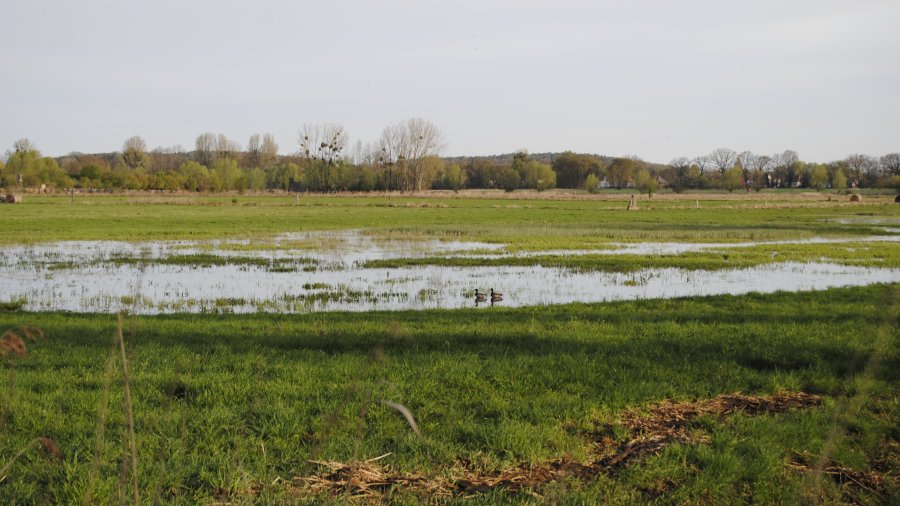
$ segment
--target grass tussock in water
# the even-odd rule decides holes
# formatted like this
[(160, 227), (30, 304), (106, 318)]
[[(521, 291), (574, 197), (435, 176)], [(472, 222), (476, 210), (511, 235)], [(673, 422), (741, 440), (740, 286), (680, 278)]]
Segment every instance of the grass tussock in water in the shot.
[(575, 255), (553, 254), (518, 257), (514, 256), (495, 258), (437, 257), (382, 259), (366, 261), (363, 268), (395, 268), (425, 266), (430, 265), (467, 267), (490, 266), (524, 266), (539, 265), (589, 271), (630, 272), (654, 268), (678, 268), (692, 270), (713, 270), (745, 268), (779, 262), (803, 262), (814, 261), (853, 266), (896, 268), (900, 267), (900, 244), (887, 242), (862, 242), (856, 243), (822, 244), (788, 244), (727, 248), (677, 254), (579, 254)]

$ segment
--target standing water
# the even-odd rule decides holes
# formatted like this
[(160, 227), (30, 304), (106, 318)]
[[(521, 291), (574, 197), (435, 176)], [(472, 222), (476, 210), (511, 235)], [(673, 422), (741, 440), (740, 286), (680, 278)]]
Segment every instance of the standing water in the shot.
[[(505, 294), (501, 305), (512, 307), (579, 302), (593, 302), (761, 292), (812, 290), (886, 282), (900, 282), (900, 269), (870, 268), (822, 263), (776, 263), (741, 269), (707, 271), (666, 268), (624, 273), (576, 270), (539, 266), (513, 266), (362, 268), (368, 260), (433, 257), (507, 257), (502, 245), (464, 242), (378, 240), (355, 232), (293, 234), (280, 237), (272, 249), (256, 249), (242, 241), (130, 243), (102, 241), (65, 242), (31, 246), (11, 246), (0, 252), (0, 280), (0, 301), (23, 301), (23, 309), (40, 311), (111, 312), (126, 309), (145, 314), (181, 312), (286, 312), (403, 310), (474, 307), (474, 287), (489, 291), (492, 287)], [(576, 251), (571, 254), (676, 254), (687, 251), (748, 246), (761, 243), (713, 244), (652, 243), (621, 245), (609, 250)], [(852, 242), (898, 240), (898, 236), (877, 236)], [(835, 242), (844, 240), (814, 239), (806, 242)]]

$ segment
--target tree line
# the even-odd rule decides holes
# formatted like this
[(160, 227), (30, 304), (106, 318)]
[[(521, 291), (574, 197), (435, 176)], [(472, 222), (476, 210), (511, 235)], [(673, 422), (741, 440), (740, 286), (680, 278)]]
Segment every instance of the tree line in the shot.
[(279, 146), (271, 134), (252, 134), (245, 146), (223, 134), (200, 133), (191, 152), (179, 146), (148, 150), (145, 140), (138, 135), (126, 139), (120, 152), (96, 154), (73, 153), (59, 158), (44, 157), (29, 139), (19, 139), (6, 154), (6, 163), (0, 163), (0, 187), (13, 188), (152, 190), (207, 192), (273, 190), (321, 192), (356, 191), (418, 191), (432, 189), (503, 189), (509, 191), (521, 189), (582, 188), (592, 193), (607, 188), (631, 188), (650, 193), (666, 187), (676, 192), (694, 189), (759, 190), (766, 188), (801, 188), (900, 187), (900, 153), (890, 153), (878, 158), (858, 153), (830, 163), (803, 162), (792, 149), (771, 156), (720, 148), (702, 156), (676, 158), (667, 164), (648, 163), (636, 157), (613, 157), (567, 152), (531, 157), (524, 151), (501, 156), (440, 158), (444, 136), (434, 124), (415, 117), (386, 127), (377, 141), (350, 145), (348, 134), (342, 125), (331, 123), (305, 124), (299, 131), (295, 152), (279, 156)]

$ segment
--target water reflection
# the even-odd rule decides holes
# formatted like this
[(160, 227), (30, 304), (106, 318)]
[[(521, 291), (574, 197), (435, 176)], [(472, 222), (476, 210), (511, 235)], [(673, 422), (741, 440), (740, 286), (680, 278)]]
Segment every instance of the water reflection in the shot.
[(3, 277), (11, 282), (0, 285), (0, 300), (26, 299), (28, 310), (59, 310), (85, 312), (108, 312), (132, 308), (141, 313), (196, 312), (281, 312), (393, 310), (466, 307), (475, 305), (473, 287), (503, 287), (504, 296), (501, 305), (510, 307), (577, 302), (594, 302), (756, 292), (815, 290), (841, 286), (856, 286), (882, 282), (900, 282), (900, 269), (867, 268), (816, 263), (782, 263), (743, 269), (712, 271), (694, 271), (679, 269), (650, 269), (631, 273), (581, 272), (540, 266), (520, 267), (472, 267), (466, 268), (433, 266), (393, 269), (352, 269), (306, 272), (272, 272), (256, 266), (223, 265), (203, 267), (150, 265), (141, 270), (139, 266), (125, 265), (76, 267), (65, 271), (49, 272), (38, 267), (5, 272)]
[[(5, 247), (0, 253), (0, 301), (25, 300), (25, 309), (43, 311), (110, 312), (127, 309), (146, 314), (181, 312), (287, 312), (396, 310), (504, 306), (519, 306), (761, 292), (812, 290), (886, 282), (900, 282), (900, 269), (868, 268), (820, 263), (779, 263), (743, 269), (708, 271), (673, 269), (649, 269), (633, 273), (587, 272), (544, 266), (454, 267), (432, 266), (366, 269), (359, 266), (368, 260), (436, 256), (501, 256), (503, 245), (463, 242), (383, 240), (353, 232), (292, 234), (277, 238), (272, 248), (258, 249), (247, 241), (131, 243), (100, 241)], [(675, 254), (700, 248), (741, 247), (751, 243), (721, 244), (641, 243), (598, 252), (613, 254)], [(230, 258), (238, 256), (303, 263), (307, 268), (275, 268), (263, 262), (169, 264), (151, 261), (201, 253)], [(752, 244), (780, 244), (852, 241), (842, 239), (817, 239)], [(870, 238), (853, 238), (852, 242), (898, 240), (897, 236), (878, 236)], [(483, 301), (475, 299), (475, 287), (487, 293)], [(491, 288), (504, 296), (491, 298)], [(149, 262), (120, 261), (141, 258)], [(568, 251), (541, 254), (573, 254)]]

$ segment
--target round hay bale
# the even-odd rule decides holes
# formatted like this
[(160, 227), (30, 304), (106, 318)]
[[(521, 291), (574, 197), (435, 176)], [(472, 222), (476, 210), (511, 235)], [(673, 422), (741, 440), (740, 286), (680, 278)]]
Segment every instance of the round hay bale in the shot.
[(850, 202), (860, 202), (861, 200), (861, 196), (858, 194), (851, 194), (850, 198)]
[(895, 197), (894, 202), (896, 203), (900, 203), (900, 194), (899, 194)]
[(20, 203), (22, 198), (18, 196), (13, 194), (7, 194), (5, 200), (6, 203)]

